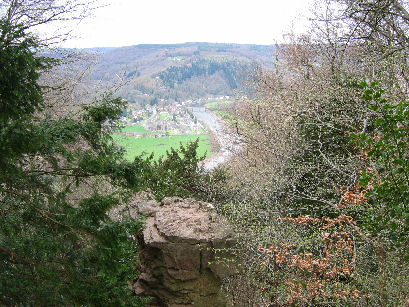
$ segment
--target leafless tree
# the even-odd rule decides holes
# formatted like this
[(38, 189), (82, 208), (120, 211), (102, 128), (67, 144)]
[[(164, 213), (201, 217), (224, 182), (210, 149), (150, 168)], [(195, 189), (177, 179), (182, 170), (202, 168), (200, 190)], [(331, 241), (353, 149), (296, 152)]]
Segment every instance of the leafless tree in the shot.
[[(362, 100), (362, 91), (357, 84), (364, 80), (378, 81), (388, 92), (384, 94), (390, 104), (407, 98), (409, 93), (408, 40), (409, 35), (408, 2), (396, 0), (323, 0), (316, 3), (311, 29), (306, 34), (288, 36), (288, 43), (279, 46), (276, 68), (270, 72), (259, 69), (254, 72), (251, 85), (256, 90), (253, 99), (239, 102), (235, 110), (235, 131), (240, 134), (244, 142), (243, 152), (232, 162), (231, 170), (245, 196), (242, 202), (233, 206), (230, 212), (243, 228), (244, 245), (249, 254), (248, 263), (259, 261), (257, 253), (251, 251), (252, 243), (261, 241), (280, 242), (302, 242), (304, 234), (295, 234), (277, 221), (277, 217), (294, 214), (297, 210), (319, 215), (325, 212), (337, 212), (342, 198), (342, 189), (351, 189), (356, 185), (360, 170), (364, 169), (363, 154), (351, 141), (350, 133), (372, 132), (374, 127), (373, 123), (379, 114), (368, 108), (368, 104)], [(405, 302), (409, 290), (405, 287), (399, 287), (399, 281), (393, 277), (401, 269), (407, 271), (407, 266), (394, 266), (391, 259), (399, 255), (392, 253), (382, 260), (368, 251), (384, 246), (383, 237), (363, 242), (358, 249), (362, 268), (367, 264), (368, 258), (390, 270), (382, 276), (393, 286), (379, 285), (376, 274), (361, 282), (373, 292), (373, 302)], [(265, 277), (254, 265), (253, 275), (261, 274), (260, 280)], [(390, 291), (388, 300), (383, 294)], [(278, 273), (270, 275), (276, 277)]]
[(24, 25), (26, 31), (42, 31), (42, 43), (45, 45), (59, 43), (69, 38), (73, 28), (76, 25), (71, 22), (78, 23), (86, 17), (90, 15), (94, 9), (98, 7), (98, 0), (87, 1), (85, 0), (2, 0), (0, 4), (0, 16), (10, 23), (15, 25), (17, 24)]

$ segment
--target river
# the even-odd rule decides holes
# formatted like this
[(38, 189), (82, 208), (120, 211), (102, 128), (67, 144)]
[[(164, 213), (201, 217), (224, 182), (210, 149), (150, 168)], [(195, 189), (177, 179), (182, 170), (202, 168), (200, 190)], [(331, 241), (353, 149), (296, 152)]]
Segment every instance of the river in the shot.
[(204, 124), (208, 129), (212, 131), (215, 136), (216, 137), (220, 147), (220, 150), (205, 161), (204, 167), (208, 170), (211, 170), (220, 165), (228, 161), (234, 153), (240, 148), (240, 144), (236, 138), (230, 133), (228, 127), (216, 116), (212, 113), (207, 111), (205, 107), (192, 107), (192, 112), (196, 118)]

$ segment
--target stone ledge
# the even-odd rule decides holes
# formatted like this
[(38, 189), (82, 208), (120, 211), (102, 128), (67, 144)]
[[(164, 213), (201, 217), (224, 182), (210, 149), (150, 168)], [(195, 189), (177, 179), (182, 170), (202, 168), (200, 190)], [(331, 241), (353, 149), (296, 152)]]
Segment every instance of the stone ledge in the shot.
[[(227, 249), (235, 243), (234, 231), (222, 217), (218, 216), (212, 205), (192, 199), (166, 198), (159, 203), (151, 200), (138, 203), (136, 207), (140, 214), (148, 216), (145, 229), (138, 239), (140, 242), (141, 274), (134, 286), (135, 294), (142, 296), (153, 296), (155, 300), (152, 306), (226, 306), (226, 303), (220, 291), (222, 279), (234, 273), (232, 268), (225, 268), (222, 264), (216, 263), (216, 253), (218, 257), (232, 258)], [(223, 251), (218, 253), (214, 247)]]

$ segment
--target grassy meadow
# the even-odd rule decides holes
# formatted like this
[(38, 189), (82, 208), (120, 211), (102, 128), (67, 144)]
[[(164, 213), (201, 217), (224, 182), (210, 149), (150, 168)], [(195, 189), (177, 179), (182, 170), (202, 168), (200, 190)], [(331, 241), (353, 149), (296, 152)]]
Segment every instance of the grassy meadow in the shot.
[[(199, 137), (199, 145), (198, 152), (199, 156), (203, 156), (206, 152), (206, 156), (211, 156), (211, 147), (209, 139), (209, 135), (196, 135), (178, 136), (174, 136), (155, 138), (151, 138), (145, 137), (137, 138), (134, 136), (129, 136), (114, 134), (113, 137), (114, 141), (126, 149), (126, 159), (132, 161), (137, 156), (143, 154), (150, 155), (153, 151), (155, 159), (159, 159), (160, 156), (166, 155), (166, 151), (173, 147), (174, 148), (179, 148), (180, 143), (185, 144), (194, 141)], [(136, 132), (134, 131), (126, 131), (129, 132)]]
[(143, 126), (139, 125), (129, 125), (124, 127), (119, 131), (124, 132), (132, 132), (145, 133), (154, 134), (154, 132), (146, 130)]

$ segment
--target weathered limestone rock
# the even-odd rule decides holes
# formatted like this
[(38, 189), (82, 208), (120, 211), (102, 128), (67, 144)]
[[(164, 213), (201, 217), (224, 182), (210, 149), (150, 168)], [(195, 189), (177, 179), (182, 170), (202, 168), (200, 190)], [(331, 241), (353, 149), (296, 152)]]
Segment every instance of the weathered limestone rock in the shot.
[(226, 306), (226, 302), (220, 292), (221, 282), (223, 278), (232, 274), (234, 269), (218, 259), (232, 258), (227, 249), (235, 243), (234, 233), (230, 226), (214, 210), (212, 205), (191, 199), (166, 198), (160, 203), (153, 201), (140, 202), (137, 207), (140, 213), (147, 216), (146, 228), (140, 238), (141, 257), (142, 273), (134, 286), (134, 290), (137, 295), (151, 296), (155, 298), (152, 305), (159, 306)]

